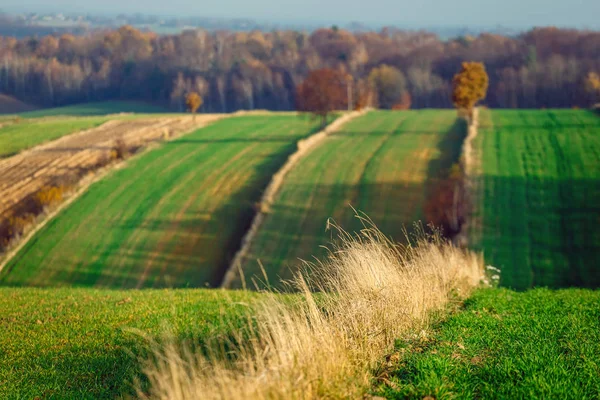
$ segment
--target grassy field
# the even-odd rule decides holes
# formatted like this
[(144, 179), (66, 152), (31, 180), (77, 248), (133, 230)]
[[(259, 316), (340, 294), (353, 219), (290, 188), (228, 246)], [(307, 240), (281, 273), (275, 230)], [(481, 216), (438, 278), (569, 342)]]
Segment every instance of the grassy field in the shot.
[(321, 246), (331, 241), (331, 231), (326, 231), (327, 221), (330, 217), (349, 232), (361, 228), (350, 205), (366, 213), (384, 233), (399, 241), (404, 240), (403, 229), (422, 219), (422, 206), (425, 201), (429, 180), (457, 160), (465, 130), (464, 124), (457, 120), (455, 111), (424, 110), (422, 111), (398, 112), (375, 111), (352, 121), (301, 160), (288, 175), (270, 213), (267, 217), (251, 247), (250, 254), (243, 263), (243, 270), (248, 281), (251, 276), (262, 275), (257, 260), (262, 262), (272, 283), (278, 283), (278, 277), (289, 278), (299, 258), (309, 260), (313, 256), (321, 256), (326, 252)]
[(25, 118), (51, 117), (54, 116), (99, 116), (122, 113), (143, 113), (147, 114), (156, 113), (167, 113), (166, 109), (162, 107), (140, 102), (128, 101), (108, 101), (106, 102), (88, 103), (31, 111), (19, 114)]
[(0, 399), (60, 398), (65, 399), (109, 399), (133, 394), (133, 380), (140, 377), (141, 365), (138, 358), (146, 354), (148, 342), (135, 329), (158, 338), (169, 329), (178, 340), (194, 340), (200, 342), (212, 340), (245, 322), (248, 305), (259, 296), (251, 293), (199, 290), (162, 290), (124, 291), (81, 289), (20, 289), (0, 288), (0, 387)]
[(107, 118), (97, 117), (92, 117), (88, 118), (77, 118), (42, 120), (22, 120), (18, 122), (10, 122), (0, 128), (0, 158), (6, 157), (17, 153), (21, 151), (49, 141), (54, 140), (69, 134), (98, 126), (107, 121)]
[(517, 289), (525, 289), (533, 286), (564, 287), (573, 286), (594, 288), (600, 286), (600, 174), (600, 118), (592, 112), (575, 110), (486, 110), (481, 113), (481, 127), (475, 145), (481, 159), (478, 172), (474, 221), (470, 235), (471, 247), (485, 252), (486, 262), (502, 269), (501, 285)]
[(432, 335), (398, 342), (395, 355), (389, 358), (396, 360), (388, 375), (389, 384), (378, 386), (377, 394), (393, 399), (422, 399), (428, 396), (438, 399), (502, 398), (507, 399), (591, 399), (600, 397), (600, 292), (575, 289), (553, 291), (546, 289), (536, 289), (521, 293), (500, 289), (479, 290), (466, 304), (465, 308), (435, 328)]
[(95, 184), (78, 200), (43, 228), (11, 261), (0, 275), (0, 284), (14, 286), (90, 286), (116, 288), (151, 287), (198, 287), (218, 284), (233, 252), (238, 248), (241, 237), (251, 222), (254, 206), (273, 173), (278, 170), (296, 146), (295, 142), (316, 130), (316, 124), (294, 116), (250, 116), (226, 119), (166, 144), (131, 160), (128, 165)]

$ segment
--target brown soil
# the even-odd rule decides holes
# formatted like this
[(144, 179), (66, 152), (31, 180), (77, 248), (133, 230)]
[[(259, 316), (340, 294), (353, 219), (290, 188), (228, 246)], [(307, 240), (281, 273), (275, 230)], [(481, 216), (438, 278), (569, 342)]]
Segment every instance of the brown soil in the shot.
[(43, 187), (62, 182), (74, 183), (83, 177), (86, 173), (104, 165), (109, 158), (116, 141), (121, 138), (129, 148), (137, 148), (191, 131), (219, 119), (222, 115), (203, 115), (196, 117), (154, 118), (110, 121), (99, 127), (73, 134), (23, 152), (15, 156), (0, 161), (0, 221), (16, 214), (23, 203)]
[(0, 94), (0, 114), (15, 114), (23, 112), (32, 111), (36, 109), (36, 107), (23, 102), (13, 97), (4, 94)]

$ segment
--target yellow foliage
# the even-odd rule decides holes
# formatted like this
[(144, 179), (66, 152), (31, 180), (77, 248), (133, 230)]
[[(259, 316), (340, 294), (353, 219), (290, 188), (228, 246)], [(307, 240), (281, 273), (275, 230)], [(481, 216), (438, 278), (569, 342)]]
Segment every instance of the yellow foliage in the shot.
[(42, 208), (48, 206), (55, 204), (59, 202), (63, 199), (63, 195), (64, 189), (62, 186), (45, 186), (36, 193), (35, 198), (38, 205)]
[(586, 78), (585, 82), (586, 90), (591, 93), (600, 93), (600, 77), (597, 73), (593, 72), (589, 72)]
[(187, 95), (186, 100), (186, 105), (188, 110), (192, 113), (196, 113), (197, 110), (201, 107), (203, 103), (203, 99), (202, 98), (199, 94), (195, 92), (192, 92)]
[(460, 110), (466, 110), (470, 112), (478, 101), (483, 100), (486, 96), (489, 84), (489, 79), (483, 63), (475, 62), (463, 62), (461, 71), (454, 76), (453, 81), (453, 89), (452, 100), (455, 106)]

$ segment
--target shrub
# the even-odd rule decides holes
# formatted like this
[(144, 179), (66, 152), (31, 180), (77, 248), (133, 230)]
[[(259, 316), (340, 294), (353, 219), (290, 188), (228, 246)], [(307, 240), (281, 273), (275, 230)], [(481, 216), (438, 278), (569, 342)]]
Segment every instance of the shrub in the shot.
[(34, 198), (37, 205), (40, 209), (59, 203), (63, 198), (65, 187), (61, 186), (44, 186), (35, 194)]
[(27, 213), (20, 216), (16, 216), (9, 218), (8, 225), (10, 228), (9, 233), (12, 238), (23, 233), (27, 227), (31, 225), (35, 220), (35, 214)]
[(130, 152), (128, 147), (123, 139), (117, 139), (115, 142), (113, 147), (111, 151), (111, 159), (116, 160), (122, 160), (129, 156)]
[(464, 169), (458, 164), (454, 164), (446, 175), (435, 181), (429, 194), (428, 199), (424, 207), (425, 218), (429, 224), (441, 229), (444, 235), (449, 238), (452, 238), (460, 232), (462, 227), (466, 221), (470, 203), (464, 180)]
[(19, 216), (13, 216), (9, 218), (0, 224), (0, 249), (4, 248), (9, 245), (10, 241), (14, 238), (24, 233), (28, 226), (32, 225), (35, 220), (35, 215), (31, 213), (26, 213)]

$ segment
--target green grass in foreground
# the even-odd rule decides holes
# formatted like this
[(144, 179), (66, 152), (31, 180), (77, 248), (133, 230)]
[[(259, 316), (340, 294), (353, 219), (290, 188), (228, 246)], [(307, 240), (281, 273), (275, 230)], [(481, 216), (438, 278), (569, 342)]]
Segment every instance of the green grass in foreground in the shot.
[(121, 291), (78, 289), (14, 289), (0, 288), (0, 399), (58, 398), (63, 399), (110, 399), (133, 394), (132, 382), (141, 376), (141, 364), (137, 358), (147, 354), (148, 341), (133, 330), (137, 329), (152, 336), (161, 337), (168, 327), (178, 339), (205, 342), (247, 322), (248, 305), (260, 296), (255, 293), (200, 290), (165, 290)]
[(378, 387), (379, 394), (394, 399), (433, 397), (437, 399), (471, 399), (475, 398), (532, 399), (591, 399), (600, 397), (600, 292), (575, 289), (554, 291), (538, 289), (520, 293), (502, 289), (479, 290), (465, 305), (465, 309), (453, 315), (434, 330), (433, 336), (400, 343), (398, 349), (400, 360), (390, 378), (391, 385)]
[(169, 287), (198, 287), (219, 285), (225, 270), (252, 218), (255, 205), (272, 176), (296, 148), (296, 142), (317, 129), (317, 124), (293, 115), (230, 117), (130, 159), (124, 168), (115, 171), (90, 187), (88, 191), (41, 229), (8, 264), (0, 274), (0, 284), (7, 286), (77, 286), (115, 288)]
[(141, 102), (127, 101), (108, 101), (104, 102), (97, 102), (85, 103), (61, 107), (52, 108), (26, 112), (19, 114), (25, 118), (32, 118), (58, 116), (98, 116), (121, 113), (167, 113), (166, 109), (162, 107), (156, 106)]
[(479, 134), (474, 144), (480, 158), (470, 242), (473, 248), (484, 253), (487, 262), (502, 270), (500, 285), (520, 290), (535, 286), (600, 288), (600, 118), (591, 111), (581, 110), (486, 110), (481, 113)]
[(107, 118), (97, 117), (92, 117), (88, 118), (76, 118), (41, 120), (22, 120), (18, 122), (10, 122), (5, 126), (0, 129), (0, 158), (11, 156), (21, 151), (49, 141), (54, 140), (69, 134), (98, 126), (107, 121)]

